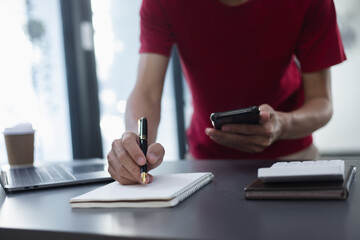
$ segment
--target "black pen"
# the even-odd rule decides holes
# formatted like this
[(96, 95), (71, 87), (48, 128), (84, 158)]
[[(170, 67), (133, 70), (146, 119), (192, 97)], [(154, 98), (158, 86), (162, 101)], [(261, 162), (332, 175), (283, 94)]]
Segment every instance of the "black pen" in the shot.
[[(147, 120), (144, 116), (143, 118), (139, 119), (138, 126), (138, 130), (140, 145), (140, 147), (146, 158), (146, 156), (147, 150)], [(142, 183), (145, 183), (147, 174), (147, 162), (142, 166), (140, 166), (141, 177), (142, 179)], [(145, 161), (146, 159), (145, 157)]]

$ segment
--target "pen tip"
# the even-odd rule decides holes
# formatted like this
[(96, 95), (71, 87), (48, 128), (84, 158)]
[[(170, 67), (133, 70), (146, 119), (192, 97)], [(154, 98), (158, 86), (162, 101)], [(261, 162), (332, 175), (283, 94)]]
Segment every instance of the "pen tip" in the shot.
[(144, 184), (146, 182), (146, 178), (147, 174), (144, 172), (141, 173), (142, 183)]

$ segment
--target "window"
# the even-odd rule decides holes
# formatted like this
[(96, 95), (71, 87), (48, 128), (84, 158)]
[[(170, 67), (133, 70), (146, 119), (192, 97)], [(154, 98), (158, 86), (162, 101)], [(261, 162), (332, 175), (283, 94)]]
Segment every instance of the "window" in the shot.
[[(0, 92), (0, 129), (22, 122), (31, 122), (36, 130), (35, 139), (35, 161), (52, 160), (68, 160), (72, 158), (67, 94), (63, 52), (62, 29), (58, 0), (43, 1), (39, 0), (16, 1), (12, 0), (1, 0), (0, 5), (0, 27), (2, 34), (0, 41), (0, 63), (1, 69)], [(4, 137), (0, 137), (0, 163), (7, 163), (7, 158)]]

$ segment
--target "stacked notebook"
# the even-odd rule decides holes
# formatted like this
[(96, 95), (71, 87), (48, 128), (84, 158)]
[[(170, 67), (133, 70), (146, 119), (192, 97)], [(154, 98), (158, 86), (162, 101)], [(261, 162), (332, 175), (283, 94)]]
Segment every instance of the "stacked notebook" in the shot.
[(350, 188), (356, 173), (356, 167), (352, 166), (345, 168), (344, 160), (320, 160), (316, 161), (306, 161), (284, 162), (279, 162), (268, 168), (264, 168), (258, 169), (258, 177), (255, 181), (245, 188), (245, 198), (248, 199), (347, 199), (350, 189)]
[(209, 172), (199, 172), (197, 173), (183, 173), (163, 175), (156, 175), (152, 183), (144, 185), (122, 185), (117, 182), (113, 182), (109, 184), (79, 196), (71, 199), (70, 203), (73, 208), (156, 208), (171, 207), (175, 206), (207, 184), (213, 179), (214, 175)]

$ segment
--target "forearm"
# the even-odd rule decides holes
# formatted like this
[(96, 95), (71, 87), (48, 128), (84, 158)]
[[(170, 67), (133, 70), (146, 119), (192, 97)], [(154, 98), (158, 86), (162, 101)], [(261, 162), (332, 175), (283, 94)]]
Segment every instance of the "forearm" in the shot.
[(332, 105), (331, 100), (326, 98), (319, 97), (308, 100), (301, 108), (294, 111), (287, 113), (279, 113), (279, 115), (282, 120), (284, 128), (283, 133), (279, 139), (294, 139), (304, 137), (309, 135), (320, 128), (326, 125), (331, 118), (332, 114)]
[[(151, 170), (161, 164), (165, 152), (163, 146), (155, 142), (158, 126), (160, 119), (161, 100), (166, 69), (168, 64), (169, 58), (158, 54), (145, 53), (140, 55), (138, 70), (138, 74), (135, 86), (127, 101), (125, 116), (125, 122), (126, 132), (123, 133), (121, 138), (113, 141), (111, 150), (108, 154), (109, 168), (109, 172), (114, 179), (123, 184), (144, 183), (144, 178), (140, 178), (140, 167), (147, 163), (147, 170)], [(139, 137), (137, 137), (138, 127), (138, 119), (146, 116), (148, 124), (148, 146), (145, 158), (141, 148), (139, 148)], [(149, 173), (145, 179), (145, 183), (151, 182), (153, 177)]]
[(286, 139), (292, 139), (299, 138), (310, 135), (313, 132), (327, 124), (332, 115), (332, 107), (331, 84), (331, 76), (330, 69), (325, 69), (321, 71), (303, 74), (304, 92), (305, 98), (304, 105), (298, 109), (289, 113), (279, 113), (281, 119), (284, 127), (283, 133), (279, 138)]
[(141, 54), (138, 69), (138, 78), (134, 89), (128, 99), (125, 116), (125, 120), (126, 130), (129, 131), (137, 132), (137, 121), (142, 117), (146, 117), (148, 121), (148, 138), (149, 144), (154, 143), (156, 139), (157, 131), (160, 120), (161, 104), (161, 100), (165, 75), (169, 59), (168, 57), (156, 54), (152, 54)]

